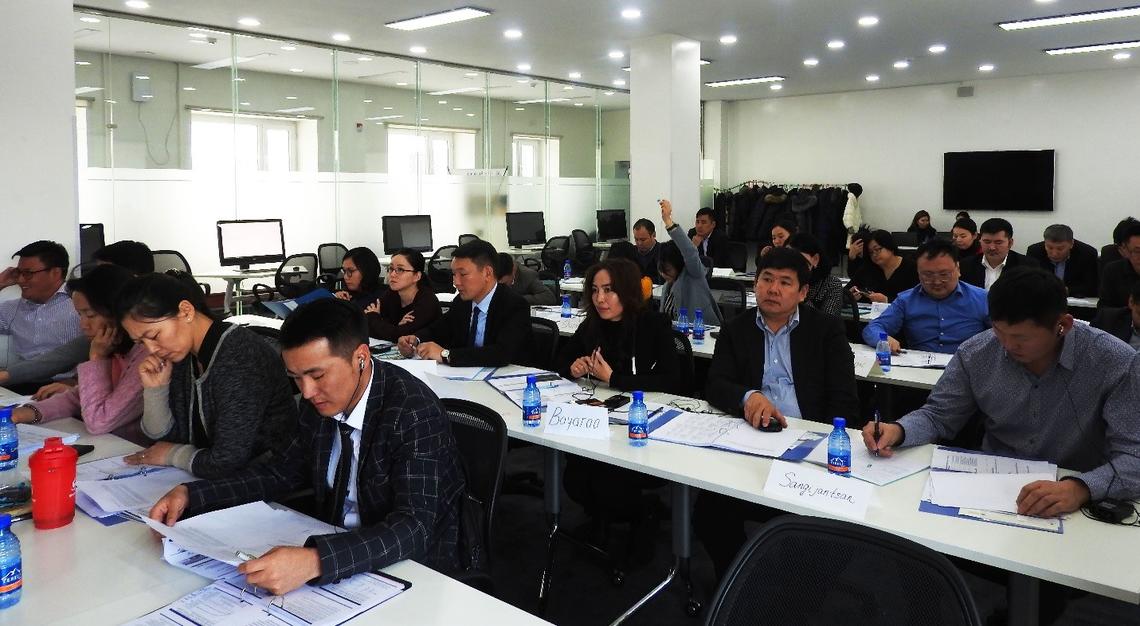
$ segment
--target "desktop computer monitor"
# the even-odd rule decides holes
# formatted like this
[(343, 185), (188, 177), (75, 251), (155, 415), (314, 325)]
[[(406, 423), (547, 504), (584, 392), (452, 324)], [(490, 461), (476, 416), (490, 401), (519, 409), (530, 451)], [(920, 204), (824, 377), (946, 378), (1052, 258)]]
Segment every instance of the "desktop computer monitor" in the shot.
[(508, 245), (515, 248), (527, 245), (534, 245), (545, 244), (547, 240), (544, 222), (544, 214), (540, 212), (517, 212), (506, 214), (506, 220)]
[(430, 252), (434, 251), (432, 235), (431, 215), (407, 215), (405, 216), (382, 216), (382, 222), (384, 253), (390, 255), (402, 248), (407, 248), (421, 252)]
[(597, 223), (598, 227), (597, 238), (599, 241), (622, 240), (628, 239), (629, 235), (626, 229), (626, 211), (623, 209), (603, 209), (597, 211)]
[(104, 225), (101, 223), (92, 223), (90, 224), (80, 224), (79, 239), (80, 257), (76, 265), (79, 265), (92, 262), (94, 253), (105, 245)]
[(224, 267), (237, 265), (241, 269), (249, 269), (250, 264), (281, 263), (286, 259), (283, 230), (283, 223), (281, 219), (259, 219), (257, 220), (221, 220), (216, 222), (220, 265)]

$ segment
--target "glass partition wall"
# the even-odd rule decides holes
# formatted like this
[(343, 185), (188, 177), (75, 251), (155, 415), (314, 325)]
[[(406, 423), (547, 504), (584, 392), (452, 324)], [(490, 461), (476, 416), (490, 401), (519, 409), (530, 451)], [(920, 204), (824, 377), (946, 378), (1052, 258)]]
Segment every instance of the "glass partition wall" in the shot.
[(455, 243), (461, 234), (472, 233), (505, 250), (507, 212), (542, 212), (548, 237), (580, 229), (595, 234), (597, 209), (629, 208), (629, 109), (627, 93), (354, 50), (317, 46), (252, 34), (79, 12), (75, 16), (76, 105), (80, 223), (103, 222), (107, 241), (138, 239), (157, 249), (181, 250), (197, 274), (219, 269), (215, 222), (222, 219), (283, 218), (287, 254), (315, 252), (320, 243), (336, 242), (384, 253), (382, 216), (431, 215), (433, 248)]

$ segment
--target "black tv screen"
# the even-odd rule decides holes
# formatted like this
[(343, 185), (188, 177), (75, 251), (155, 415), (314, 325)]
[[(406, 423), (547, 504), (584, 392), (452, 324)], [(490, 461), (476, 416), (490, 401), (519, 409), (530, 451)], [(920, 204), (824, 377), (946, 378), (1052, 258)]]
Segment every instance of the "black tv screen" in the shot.
[(1055, 150), (1020, 150), (1016, 151), (948, 152), (944, 154), (943, 209), (949, 211), (1054, 211), (1054, 184)]

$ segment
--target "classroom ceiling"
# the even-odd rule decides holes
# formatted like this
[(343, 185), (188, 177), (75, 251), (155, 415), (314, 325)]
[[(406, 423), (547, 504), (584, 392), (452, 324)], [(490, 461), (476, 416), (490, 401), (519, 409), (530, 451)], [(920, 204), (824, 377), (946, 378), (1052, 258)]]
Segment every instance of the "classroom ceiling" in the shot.
[[(849, 0), (841, 3), (818, 0), (490, 0), (468, 5), (457, 0), (377, 1), (373, 0), (193, 0), (149, 0), (150, 9), (129, 9), (122, 0), (87, 0), (88, 8), (246, 31), (257, 37), (237, 37), (238, 55), (253, 42), (308, 41), (490, 69), (514, 76), (499, 87), (533, 95), (538, 87), (521, 88), (521, 74), (600, 86), (590, 97), (597, 98), (619, 80), (631, 89), (637, 78), (627, 71), (631, 41), (667, 32), (700, 41), (702, 58), (713, 61), (702, 68), (702, 82), (774, 75), (787, 77), (780, 92), (765, 84), (719, 88), (702, 87), (703, 100), (729, 100), (854, 91), (926, 84), (971, 83), (985, 79), (1134, 67), (1140, 62), (1140, 48), (1121, 60), (1119, 51), (1055, 56), (1045, 55), (1043, 49), (1140, 40), (1140, 16), (1011, 32), (1000, 30), (995, 23), (1126, 7), (1119, 2), (1080, 0), (926, 0)], [(473, 5), (493, 12), (489, 17), (409, 32), (384, 27), (387, 22)], [(141, 44), (172, 47), (163, 53), (187, 55), (187, 62), (200, 56), (188, 38), (162, 44), (140, 37), (129, 44), (137, 52)], [(385, 73), (372, 68), (399, 61), (355, 62), (344, 61), (350, 77)], [(77, 34), (77, 47), (119, 38), (98, 34), (99, 24), (77, 23), (77, 32), (89, 27), (97, 33)], [(279, 50), (263, 62), (289, 70), (289, 53)], [(239, 19), (253, 17), (261, 22), (257, 27), (240, 26)], [(622, 18), (625, 9), (641, 10), (638, 19)], [(349, 43), (333, 42), (334, 32), (350, 35)], [(860, 26), (860, 17), (878, 17), (874, 26)], [(503, 33), (509, 29), (521, 30), (521, 37), (509, 40)], [(829, 49), (827, 42), (838, 39), (845, 42), (843, 49)], [(736, 43), (729, 45), (719, 42), (724, 35), (735, 35)], [(947, 47), (940, 55), (928, 51), (936, 43)], [(314, 65), (332, 65), (327, 59), (313, 59)], [(412, 46), (423, 46), (427, 52), (412, 54)], [(816, 66), (805, 66), (804, 59), (818, 59)], [(623, 58), (611, 58), (610, 52), (623, 52)], [(570, 72), (580, 72), (581, 78), (570, 80)], [(988, 63), (992, 71), (978, 70)]]

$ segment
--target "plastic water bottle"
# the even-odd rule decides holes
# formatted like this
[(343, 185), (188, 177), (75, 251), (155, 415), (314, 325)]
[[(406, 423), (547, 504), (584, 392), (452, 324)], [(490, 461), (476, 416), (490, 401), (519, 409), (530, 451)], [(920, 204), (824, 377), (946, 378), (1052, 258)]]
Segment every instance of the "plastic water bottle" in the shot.
[(10, 529), (11, 519), (10, 514), (2, 514), (0, 518), (0, 610), (13, 606), (20, 601), (22, 587), (22, 566), (19, 540)]
[(542, 408), (541, 403), (541, 395), (536, 383), (536, 376), (532, 375), (527, 375), (527, 385), (523, 394), (523, 424), (527, 427), (536, 427), (540, 425)]
[(833, 422), (834, 428), (828, 438), (828, 471), (833, 474), (846, 476), (850, 474), (851, 462), (851, 443), (850, 438), (845, 429), (846, 421), (844, 417), (834, 417)]
[(636, 447), (645, 447), (648, 437), (648, 412), (643, 400), (643, 391), (632, 391), (633, 400), (629, 410), (628, 419), (628, 433), (630, 445)]
[(17, 469), (19, 445), (16, 426), (12, 421), (12, 408), (0, 408), (0, 502), (13, 498), (19, 487), (24, 482)]
[(891, 368), (891, 350), (886, 332), (881, 332), (879, 336), (879, 340), (876, 346), (876, 357), (882, 371), (887, 373)]
[(677, 330), (683, 334), (688, 335), (690, 331), (687, 307), (680, 307), (678, 311)]
[(570, 259), (566, 259), (563, 264), (563, 279), (570, 279), (572, 276), (572, 267)]
[(705, 326), (703, 318), (703, 311), (699, 308), (695, 308), (694, 317), (692, 328), (692, 341), (693, 345), (703, 345), (705, 336)]
[(570, 298), (571, 297), (567, 294), (562, 295), (561, 314), (561, 318), (568, 318), (572, 317), (572, 310)]

